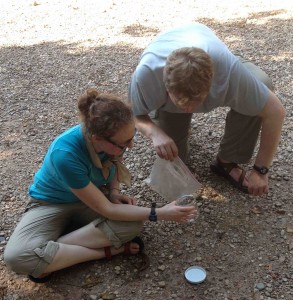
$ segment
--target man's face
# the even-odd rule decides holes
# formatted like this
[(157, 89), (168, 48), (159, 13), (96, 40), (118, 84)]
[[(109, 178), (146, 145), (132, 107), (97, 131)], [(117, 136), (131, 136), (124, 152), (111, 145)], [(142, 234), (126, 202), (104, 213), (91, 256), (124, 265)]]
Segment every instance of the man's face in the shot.
[(203, 95), (201, 95), (192, 99), (183, 98), (177, 97), (173, 94), (172, 93), (168, 93), (171, 100), (176, 106), (186, 113), (191, 113), (193, 112), (203, 103), (207, 96), (207, 94)]

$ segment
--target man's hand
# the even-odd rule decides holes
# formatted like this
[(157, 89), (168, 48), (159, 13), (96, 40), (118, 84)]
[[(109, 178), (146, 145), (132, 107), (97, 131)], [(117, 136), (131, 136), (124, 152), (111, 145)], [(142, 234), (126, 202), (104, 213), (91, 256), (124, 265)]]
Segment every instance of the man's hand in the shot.
[(142, 115), (140, 116), (136, 116), (135, 119), (136, 128), (145, 136), (152, 140), (156, 152), (160, 158), (173, 161), (172, 160), (178, 156), (178, 149), (173, 139), (168, 136), (165, 132), (152, 121), (148, 115)]
[(172, 139), (160, 129), (159, 128), (153, 131), (152, 138), (153, 144), (156, 151), (156, 152), (160, 158), (172, 161), (174, 158), (178, 156), (178, 149), (173, 139)]

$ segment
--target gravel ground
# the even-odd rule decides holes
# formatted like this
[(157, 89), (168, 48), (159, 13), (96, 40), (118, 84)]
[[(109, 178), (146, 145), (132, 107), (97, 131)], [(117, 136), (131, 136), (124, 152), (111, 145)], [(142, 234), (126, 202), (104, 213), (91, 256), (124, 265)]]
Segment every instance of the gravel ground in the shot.
[[(293, 299), (293, 259), (292, 150), (293, 128), (292, 101), (292, 59), (293, 5), (291, 0), (249, 1), (210, 0), (178, 1), (106, 0), (100, 1), (18, 0), (0, 1), (0, 77), (1, 105), (0, 186), (0, 299), (138, 299), (145, 300), (168, 299), (236, 300), (253, 299)], [(197, 20), (208, 25), (234, 50), (239, 50), (248, 58), (260, 65), (273, 79), (277, 93), (287, 109), (287, 116), (278, 153), (270, 173), (270, 193), (265, 197), (252, 197), (237, 191), (209, 172), (209, 163), (214, 158), (223, 129), (223, 125), (226, 109), (220, 109), (208, 114), (198, 114), (193, 120), (191, 141), (192, 149), (190, 167), (203, 185), (198, 202), (200, 207), (200, 216), (194, 225), (180, 225), (169, 222), (150, 223), (146, 222), (142, 236), (146, 244), (146, 253), (149, 259), (149, 266), (141, 271), (142, 257), (115, 257), (111, 262), (101, 261), (86, 263), (56, 273), (52, 281), (44, 285), (37, 285), (7, 270), (3, 261), (4, 247), (23, 211), (27, 200), (27, 189), (40, 164), (50, 142), (61, 132), (77, 122), (76, 98), (88, 87), (94, 87), (126, 97), (128, 82), (143, 49), (158, 32), (173, 26)], [(151, 200), (165, 202), (142, 181), (148, 177), (155, 155), (150, 144), (139, 136), (133, 149), (126, 154), (126, 162), (133, 174), (133, 186), (125, 192), (136, 196), (140, 205), (150, 205)], [(207, 280), (199, 285), (192, 285), (186, 282), (183, 276), (184, 270), (191, 265), (199, 265), (207, 269)]]

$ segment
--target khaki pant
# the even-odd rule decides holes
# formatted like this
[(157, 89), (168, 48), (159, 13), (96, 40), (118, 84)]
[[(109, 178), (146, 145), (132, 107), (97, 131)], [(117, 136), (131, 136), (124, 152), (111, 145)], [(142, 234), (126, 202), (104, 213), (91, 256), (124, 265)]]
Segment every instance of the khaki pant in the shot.
[[(251, 159), (259, 134), (261, 126), (261, 119), (258, 117), (254, 117), (243, 115), (231, 109), (228, 113), (226, 119), (225, 131), (221, 141), (218, 154), (223, 159), (231, 162), (242, 163), (247, 163)], [(188, 113), (170, 113), (159, 109), (156, 113), (153, 112), (150, 116), (156, 124), (166, 132), (175, 142), (178, 148), (180, 158), (187, 163), (189, 156), (189, 145), (188, 141), (192, 114)], [(268, 75), (255, 65), (239, 56), (240, 59), (244, 66), (257, 78), (265, 84), (269, 89), (273, 90), (272, 82)]]
[(131, 240), (140, 233), (142, 226), (142, 222), (133, 222), (113, 221), (100, 216), (95, 212), (81, 202), (70, 204), (55, 204), (44, 201), (33, 200), (29, 203), (26, 211), (9, 240), (4, 253), (4, 260), (8, 267), (17, 273), (22, 274), (29, 274), (38, 278), (52, 261), (59, 248), (59, 243), (54, 242), (64, 234), (91, 223), (102, 231), (108, 238), (116, 248)]

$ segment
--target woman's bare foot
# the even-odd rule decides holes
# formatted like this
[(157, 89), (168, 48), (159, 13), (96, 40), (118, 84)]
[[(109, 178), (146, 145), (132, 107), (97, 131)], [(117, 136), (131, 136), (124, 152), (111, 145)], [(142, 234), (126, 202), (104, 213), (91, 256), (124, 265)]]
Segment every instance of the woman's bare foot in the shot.
[(144, 244), (140, 237), (136, 237), (130, 242), (126, 243), (119, 248), (117, 249), (114, 247), (104, 247), (105, 256), (107, 259), (111, 259), (112, 256), (122, 253), (135, 255), (136, 254), (143, 252), (144, 248)]

